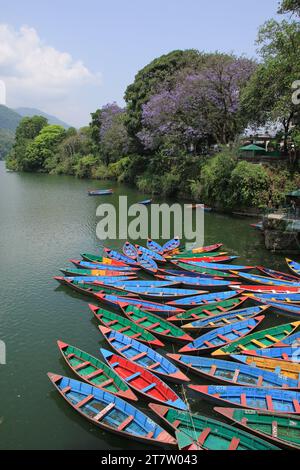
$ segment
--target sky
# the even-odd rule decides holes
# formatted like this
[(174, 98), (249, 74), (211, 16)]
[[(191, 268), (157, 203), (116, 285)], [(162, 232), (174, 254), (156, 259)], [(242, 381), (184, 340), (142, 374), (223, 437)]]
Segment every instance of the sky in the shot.
[(256, 57), (255, 40), (259, 26), (276, 15), (278, 0), (216, 0), (209, 2), (202, 0), (87, 0), (25, 0), (0, 0), (0, 78), (6, 85), (6, 105), (10, 107), (33, 107), (55, 115), (70, 124), (79, 127), (88, 124), (91, 112), (107, 103), (115, 101), (122, 107), (125, 88), (134, 80), (135, 73), (153, 59), (172, 50), (193, 48), (203, 51), (233, 52), (239, 55), (244, 54), (249, 57)]

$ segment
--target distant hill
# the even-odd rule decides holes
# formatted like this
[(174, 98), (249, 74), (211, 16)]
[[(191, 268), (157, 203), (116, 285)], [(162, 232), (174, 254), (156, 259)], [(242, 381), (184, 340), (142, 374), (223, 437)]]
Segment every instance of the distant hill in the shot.
[(8, 130), (14, 132), (16, 129), (19, 123), (22, 118), (22, 116), (15, 111), (3, 105), (0, 105), (0, 129)]
[(66, 129), (70, 128), (71, 126), (59, 119), (40, 110), (33, 108), (20, 107), (20, 108), (15, 109), (15, 112), (19, 114), (20, 116), (25, 117), (31, 117), (37, 115), (45, 117), (48, 120), (49, 124), (53, 124), (62, 126)]

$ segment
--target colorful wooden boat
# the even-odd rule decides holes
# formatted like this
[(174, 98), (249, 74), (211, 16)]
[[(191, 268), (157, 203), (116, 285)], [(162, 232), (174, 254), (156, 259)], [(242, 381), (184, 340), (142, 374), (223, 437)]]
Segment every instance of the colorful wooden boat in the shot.
[(73, 263), (77, 268), (84, 269), (102, 269), (110, 271), (116, 270), (124, 272), (129, 271), (134, 272), (132, 271), (136, 272), (140, 270), (140, 268), (136, 267), (127, 266), (115, 265), (107, 265), (107, 264), (91, 262), (79, 260), (70, 259), (69, 261)]
[(229, 404), (234, 406), (253, 409), (288, 414), (300, 414), (300, 392), (287, 390), (249, 387), (233, 386), (220, 386), (206, 385), (202, 386), (192, 385), (188, 387), (197, 392), (200, 396), (213, 402), (219, 403), (225, 406)]
[(192, 342), (185, 346), (178, 351), (181, 353), (206, 353), (210, 352), (219, 347), (223, 347), (235, 341), (239, 338), (239, 342), (244, 337), (252, 332), (262, 321), (265, 317), (263, 315), (256, 317), (241, 321), (233, 325), (229, 325), (224, 327), (218, 328), (203, 335), (199, 337)]
[(135, 324), (128, 319), (106, 310), (93, 305), (89, 303), (89, 307), (92, 312), (97, 320), (103, 325), (113, 330), (121, 333), (131, 338), (136, 339), (152, 347), (164, 347), (164, 343), (159, 340), (151, 333), (140, 326)]
[(100, 351), (108, 365), (111, 369), (135, 391), (139, 393), (148, 400), (154, 400), (160, 403), (182, 410), (187, 410), (188, 408), (181, 398), (165, 383), (161, 379), (137, 364), (132, 362), (125, 358), (105, 349), (100, 349)]
[(127, 241), (126, 241), (122, 248), (124, 255), (132, 259), (136, 260), (138, 255), (137, 249), (136, 249), (134, 245), (133, 245)]
[[(178, 298), (179, 299), (190, 297), (195, 294), (203, 294), (207, 293), (207, 291), (180, 289), (172, 287), (158, 287), (160, 288), (152, 287), (145, 288), (143, 287), (136, 287), (128, 286), (127, 287), (125, 283), (124, 286), (128, 291), (137, 295), (143, 298), (151, 300), (170, 300)], [(122, 285), (118, 284), (119, 288)]]
[(130, 276), (135, 276), (136, 272), (126, 271), (109, 270), (87, 269), (65, 268), (59, 270), (66, 276), (76, 277), (81, 276), (87, 276), (91, 277), (93, 276), (106, 277), (111, 276), (109, 277)]
[(188, 342), (192, 341), (192, 337), (186, 333), (180, 328), (161, 318), (152, 313), (146, 312), (142, 310), (137, 307), (129, 306), (125, 308), (124, 307), (123, 312), (131, 321), (145, 329), (152, 332), (156, 335), (162, 338), (162, 339), (180, 343), (183, 342)]
[(179, 237), (175, 237), (167, 242), (162, 246), (163, 252), (164, 254), (169, 253), (175, 250), (179, 249), (181, 243)]
[(120, 281), (115, 282), (113, 279), (107, 283), (110, 285), (114, 287), (123, 289), (128, 290), (137, 288), (141, 288), (145, 290), (150, 288), (152, 289), (153, 288), (158, 289), (168, 287), (174, 287), (180, 285), (178, 282), (158, 281), (152, 280), (146, 281), (148, 280), (141, 280), (139, 279), (135, 280), (131, 280), (123, 282), (118, 282)]
[[(75, 277), (69, 277), (55, 276), (54, 279), (58, 281), (60, 283), (64, 285), (67, 285), (71, 287), (72, 283), (72, 287), (77, 285), (82, 287), (83, 288), (87, 287), (85, 286), (90, 284), (91, 288), (93, 285), (97, 286), (101, 286), (100, 282), (99, 284), (100, 278), (103, 282), (103, 286), (105, 282), (109, 282), (111, 281), (111, 277), (102, 277), (101, 279), (99, 276), (87, 277), (83, 276)], [(131, 277), (130, 277), (119, 276), (114, 278), (118, 280), (118, 281), (123, 282), (127, 279), (132, 279)], [(112, 286), (111, 289), (114, 289), (114, 286)], [(135, 279), (135, 276), (133, 276), (133, 280)], [(117, 287), (116, 288), (116, 290), (120, 290)], [(124, 293), (120, 295), (124, 295)]]
[(177, 258), (179, 261), (188, 263), (189, 264), (199, 264), (206, 263), (204, 264), (211, 263), (218, 264), (227, 262), (228, 263), (232, 262), (233, 261), (239, 257), (235, 256), (229, 256), (225, 255), (213, 256), (206, 256), (202, 257), (196, 256), (194, 253), (194, 257), (185, 258), (183, 257)]
[(146, 205), (151, 205), (152, 203), (152, 199), (148, 199), (146, 200), (145, 200), (138, 202), (138, 204), (148, 206)]
[(282, 342), (285, 338), (294, 333), (296, 329), (300, 326), (300, 322), (294, 322), (277, 326), (248, 335), (244, 338), (238, 339), (224, 346), (211, 354), (214, 356), (219, 356), (242, 353), (244, 350), (263, 349), (268, 348), (272, 346), (282, 346)]
[(143, 257), (148, 257), (152, 259), (157, 263), (166, 263), (166, 259), (161, 255), (156, 252), (149, 250), (149, 249), (139, 245), (135, 245), (137, 252), (138, 253)]
[(138, 266), (138, 262), (135, 260), (124, 255), (123, 254), (111, 249), (105, 248), (104, 251), (108, 258), (109, 258), (115, 261), (118, 261), (130, 266), (132, 265), (134, 266)]
[(143, 255), (141, 256), (139, 255), (137, 259), (138, 265), (145, 271), (151, 274), (157, 274), (158, 270), (158, 267), (156, 262), (151, 258), (147, 256)]
[[(254, 267), (252, 266), (235, 265), (233, 266), (229, 264), (213, 263), (206, 262), (202, 261), (198, 262), (190, 260), (185, 260), (185, 263), (194, 266), (199, 267), (203, 269), (210, 269), (222, 271), (229, 271), (233, 273), (234, 275), (238, 275), (240, 271), (254, 269)], [(235, 259), (234, 257), (231, 258)]]
[(147, 247), (148, 249), (157, 253), (161, 255), (163, 255), (164, 251), (162, 246), (156, 242), (151, 239), (148, 239), (147, 242)]
[(263, 349), (254, 350), (250, 351), (243, 351), (243, 355), (256, 356), (267, 358), (291, 362), (300, 362), (300, 352), (299, 347), (283, 346), (281, 347), (275, 347)]
[(299, 282), (299, 278), (295, 276), (288, 274), (275, 270), (263, 267), (264, 266), (257, 266), (257, 269), (263, 273), (265, 275), (269, 277), (275, 278), (275, 279), (284, 281), (293, 282)]
[(165, 268), (163, 269), (159, 269), (159, 274), (164, 275), (169, 275), (173, 277), (189, 277), (201, 279), (207, 279), (222, 280), (223, 278), (214, 275), (208, 274), (200, 274), (190, 271), (188, 272), (184, 270), (179, 269), (175, 269)]
[(297, 390), (300, 386), (299, 380), (297, 380), (282, 376), (274, 372), (267, 371), (251, 366), (244, 364), (239, 364), (232, 362), (196, 356), (184, 356), (177, 354), (167, 354), (167, 356), (178, 363), (186, 372), (189, 371), (194, 373), (210, 381), (221, 383), (227, 383), (233, 385), (238, 385), (250, 387), (255, 387), (278, 388)]
[(124, 302), (123, 298), (119, 296), (98, 294), (96, 296), (98, 300), (117, 310), (121, 310), (121, 308), (129, 305), (133, 305), (150, 312), (158, 313), (166, 316), (174, 314), (183, 312), (183, 310), (164, 304), (156, 303), (139, 299), (134, 299), (132, 298), (128, 299)]
[(61, 353), (67, 364), (72, 370), (80, 378), (91, 385), (118, 396), (127, 399), (137, 401), (138, 399), (127, 384), (120, 378), (116, 372), (115, 372), (103, 362), (89, 354), (73, 346), (61, 341), (57, 341), (58, 346)]
[(300, 417), (296, 416), (282, 415), (270, 412), (230, 408), (221, 408), (215, 407), (214, 410), (221, 415), (231, 421), (236, 425), (266, 440), (288, 449), (300, 449)]
[(293, 316), (297, 316), (297, 318), (300, 314), (300, 305), (294, 305), (290, 303), (280, 302), (276, 301), (271, 301), (262, 299), (259, 297), (253, 299), (259, 302), (267, 304), (274, 310), (282, 314), (287, 314)]
[(178, 306), (180, 305), (186, 308), (190, 308), (192, 306), (199, 306), (206, 305), (212, 303), (218, 302), (232, 298), (238, 295), (238, 291), (225, 291), (223, 292), (214, 293), (208, 294), (200, 295), (187, 299), (179, 299), (168, 303), (168, 305), (174, 306)]
[(264, 301), (273, 301), (278, 302), (276, 301), (282, 302), (296, 304), (300, 303), (300, 293), (298, 294), (277, 294), (267, 293), (261, 294), (249, 293), (244, 294), (251, 298), (253, 298), (258, 297)]
[(160, 275), (156, 275), (157, 278), (167, 281), (179, 283), (186, 288), (191, 287), (193, 288), (202, 287), (213, 289), (222, 288), (229, 286), (232, 282), (228, 281), (203, 278), (183, 276), (177, 277), (179, 276)]
[(117, 396), (85, 383), (56, 374), (48, 373), (48, 376), (52, 383), (63, 398), (81, 415), (97, 426), (103, 429), (128, 438), (137, 440), (151, 445), (174, 446), (177, 444), (176, 440), (167, 432), (139, 410)]
[(193, 260), (194, 258), (198, 259), (197, 258), (201, 257), (201, 259), (206, 260), (213, 258), (225, 256), (229, 253), (225, 252), (220, 252), (202, 253), (196, 254), (198, 253), (194, 253), (191, 251), (180, 254), (173, 255), (169, 257), (168, 258), (168, 259), (173, 260), (180, 260), (184, 261)]
[(173, 264), (185, 271), (192, 272), (199, 274), (208, 274), (214, 276), (216, 276), (222, 278), (236, 278), (237, 276), (229, 272), (220, 271), (215, 267), (214, 266), (214, 270), (210, 264), (209, 267), (205, 268), (195, 264), (188, 264), (186, 261), (185, 263), (178, 261), (172, 261)]
[(217, 251), (224, 245), (221, 243), (217, 244), (215, 244), (207, 246), (200, 247), (194, 248), (191, 250), (189, 250), (193, 253), (208, 253), (216, 251)]
[(231, 289), (244, 291), (251, 292), (258, 294), (300, 294), (300, 288), (288, 285), (274, 286), (276, 285), (239, 285), (234, 282), (229, 286)]
[(286, 257), (286, 261), (289, 268), (292, 272), (298, 276), (300, 276), (300, 263), (294, 261), (287, 258)]
[(232, 270), (232, 273), (239, 276), (241, 278), (251, 282), (261, 284), (264, 286), (280, 286), (285, 285), (288, 287), (300, 287), (300, 282), (296, 283), (292, 283), (288, 281), (282, 281), (281, 279), (277, 279), (269, 277), (250, 274), (251, 273), (243, 273), (239, 272), (236, 270)]
[(251, 227), (257, 230), (262, 231), (263, 231), (263, 224), (264, 223), (260, 222), (256, 224), (250, 224)]
[(181, 323), (181, 324), (194, 321), (206, 319), (212, 317), (221, 313), (225, 314), (229, 312), (234, 309), (236, 309), (244, 303), (247, 299), (247, 297), (242, 297), (242, 296), (218, 302), (214, 302), (200, 306), (177, 315), (168, 318), (169, 322)]
[(79, 281), (81, 282), (69, 280), (69, 278), (59, 277), (55, 277), (53, 278), (63, 285), (65, 285), (80, 293), (85, 295), (94, 296), (99, 293), (114, 295), (118, 295), (124, 297), (138, 297), (133, 294), (120, 289), (116, 287), (108, 286), (96, 282), (94, 283), (84, 283), (84, 281)]
[(294, 346), (292, 347), (300, 346), (300, 332), (299, 329), (296, 333), (292, 334), (281, 341), (283, 346)]
[(109, 195), (113, 194), (113, 190), (111, 189), (107, 189), (105, 190), (89, 190), (88, 193), (89, 196), (98, 196)]
[(281, 360), (256, 356), (236, 355), (232, 355), (231, 357), (236, 360), (245, 364), (262, 369), (267, 371), (274, 372), (281, 375), (298, 381), (300, 385), (300, 362), (292, 362)]
[[(195, 446), (199, 446), (204, 449), (213, 451), (220, 450), (246, 450), (250, 451), (257, 450), (280, 450), (276, 447), (263, 440), (245, 432), (237, 429), (222, 422), (196, 414), (184, 411), (180, 411), (161, 405), (151, 403), (149, 406), (153, 412), (157, 414), (165, 423), (178, 433), (191, 439)], [(183, 440), (181, 445), (190, 444), (190, 441)], [(190, 450), (198, 450), (193, 448)]]
[(83, 260), (95, 263), (100, 263), (109, 265), (114, 266), (127, 266), (127, 264), (126, 263), (110, 259), (110, 258), (105, 257), (92, 254), (88, 253), (82, 253), (81, 256)]
[(189, 331), (190, 333), (205, 329), (212, 329), (217, 328), (231, 324), (231, 325), (241, 321), (264, 313), (270, 306), (260, 306), (254, 307), (250, 307), (238, 310), (235, 310), (228, 313), (222, 313), (214, 316), (210, 316), (206, 319), (198, 320), (183, 326), (184, 329)]
[(189, 380), (174, 364), (151, 348), (140, 342), (113, 330), (109, 328), (100, 326), (99, 328), (104, 337), (113, 349), (124, 357), (137, 364), (167, 380), (180, 383), (189, 382)]

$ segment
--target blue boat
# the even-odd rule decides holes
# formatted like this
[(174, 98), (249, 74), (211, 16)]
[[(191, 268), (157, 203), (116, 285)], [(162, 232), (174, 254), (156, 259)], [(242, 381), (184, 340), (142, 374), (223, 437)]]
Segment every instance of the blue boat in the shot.
[(175, 238), (170, 240), (164, 244), (162, 248), (163, 248), (163, 252), (167, 254), (168, 253), (173, 251), (179, 248), (181, 243), (179, 237), (175, 237)]
[(173, 382), (177, 382), (181, 383), (185, 382), (189, 382), (189, 379), (170, 361), (152, 349), (136, 340), (124, 335), (119, 332), (110, 329), (106, 327), (98, 326), (101, 332), (112, 348), (127, 359), (164, 378)]
[(166, 259), (161, 255), (157, 253), (139, 245), (135, 245), (135, 247), (139, 255), (144, 257), (148, 257), (152, 259), (156, 262), (159, 263), (166, 263)]
[(263, 313), (270, 307), (268, 306), (259, 306), (255, 307), (251, 307), (237, 310), (233, 310), (227, 313), (221, 313), (217, 315), (213, 315), (201, 320), (198, 320), (188, 324), (184, 325), (182, 328), (189, 331), (190, 334), (194, 331), (205, 329), (210, 329), (217, 328), (231, 324), (233, 324), (245, 319), (250, 318)]
[(191, 277), (201, 279), (211, 279), (222, 280), (222, 278), (211, 274), (200, 274), (196, 272), (191, 271), (187, 272), (186, 270), (164, 268), (166, 269), (160, 269), (160, 271), (163, 275), (167, 275), (179, 277)]
[(279, 280), (291, 282), (299, 282), (299, 278), (295, 276), (288, 274), (275, 270), (261, 266), (257, 266), (257, 269), (263, 273), (263, 274), (276, 279)]
[(210, 303), (213, 303), (229, 299), (242, 294), (237, 291), (231, 290), (233, 291), (228, 291), (208, 294), (195, 296), (196, 297), (191, 297), (187, 299), (179, 299), (168, 303), (168, 305), (175, 306), (181, 306), (184, 308), (193, 308), (194, 306), (198, 306)]
[(277, 389), (243, 387), (237, 386), (215, 386), (211, 385), (197, 386), (191, 385), (188, 387), (197, 392), (202, 397), (216, 403), (221, 403), (223, 406), (228, 404), (239, 407), (288, 414), (300, 414), (300, 392)]
[(92, 423), (106, 431), (108, 431), (149, 444), (168, 445), (175, 446), (177, 442), (174, 438), (142, 412), (127, 402), (118, 397), (100, 389), (85, 383), (56, 374), (48, 373), (49, 379), (63, 398), (78, 412)]
[[(105, 284), (112, 281), (112, 276), (75, 276), (71, 277), (67, 277), (63, 278), (69, 281), (74, 281), (80, 283), (80, 282), (85, 284), (89, 283), (93, 283), (97, 282), (97, 283), (101, 282)], [(135, 276), (114, 276), (113, 279), (116, 282), (122, 282), (135, 279), (137, 277)]]
[(152, 204), (152, 199), (149, 199), (145, 200), (138, 202), (138, 204), (147, 206), (148, 205)]
[(126, 282), (121, 282), (117, 281), (116, 283), (113, 279), (107, 283), (107, 285), (124, 289), (126, 290), (132, 288), (144, 288), (142, 289), (155, 288), (170, 287), (172, 286), (179, 285), (178, 283), (174, 283), (166, 281), (153, 281), (141, 280), (139, 279)]
[(178, 363), (183, 369), (187, 369), (192, 372), (210, 381), (225, 383), (250, 387), (283, 388), (286, 389), (299, 389), (299, 382), (294, 379), (286, 377), (276, 373), (267, 371), (251, 366), (244, 364), (239, 364), (232, 362), (222, 360), (218, 360), (196, 356), (187, 356), (176, 354), (167, 354), (167, 356)]
[(297, 262), (289, 259), (286, 259), (288, 266), (292, 272), (298, 276), (300, 276), (300, 263)]
[(88, 193), (89, 196), (98, 196), (109, 195), (113, 194), (113, 190), (111, 189), (107, 189), (105, 190), (89, 190)]
[(298, 345), (299, 348), (300, 346), (300, 331), (297, 331), (297, 332), (287, 337), (280, 342), (283, 344), (289, 346), (295, 347)]
[(145, 310), (155, 313), (168, 316), (172, 314), (181, 313), (183, 312), (183, 310), (161, 303), (157, 303), (143, 300), (139, 299), (130, 299), (130, 300), (126, 298), (126, 302), (124, 302), (124, 297), (119, 296), (115, 295), (95, 294), (95, 297), (100, 301), (106, 304), (110, 307), (122, 311), (122, 307), (128, 306), (129, 305), (133, 305)]
[(244, 270), (249, 270), (253, 269), (253, 266), (243, 266), (226, 264), (214, 263), (201, 262), (191, 261), (188, 259), (184, 259), (184, 263), (192, 266), (196, 266), (205, 269), (213, 269), (221, 271), (227, 271), (238, 272)]
[(295, 304), (300, 303), (300, 293), (298, 294), (286, 294), (266, 293), (258, 294), (252, 293), (254, 294), (247, 293), (247, 296), (261, 299), (263, 301), (276, 301), (274, 302), (281, 301), (287, 303), (293, 303)]
[(175, 282), (179, 283), (185, 287), (194, 287), (192, 288), (200, 287), (204, 287), (213, 289), (216, 288), (224, 288), (230, 286), (232, 282), (221, 280), (208, 279), (204, 278), (186, 276), (182, 276), (178, 277), (178, 276), (161, 275), (157, 275), (156, 278), (167, 280), (165, 281)]
[(127, 266), (111, 265), (98, 263), (94, 263), (92, 262), (75, 260), (71, 259), (70, 262), (71, 262), (76, 266), (82, 269), (91, 269), (113, 271), (125, 271), (123, 272), (130, 271), (139, 271), (138, 267)]
[(163, 255), (164, 251), (163, 252), (163, 247), (159, 244), (151, 239), (148, 239), (147, 242), (147, 247), (148, 249), (157, 253), (161, 255)]
[(199, 337), (192, 342), (180, 349), (179, 353), (207, 353), (212, 351), (217, 348), (221, 348), (234, 341), (242, 339), (253, 331), (262, 321), (265, 317), (262, 315), (257, 317), (244, 320), (239, 322), (215, 329)]
[(247, 356), (258, 356), (270, 359), (282, 360), (284, 361), (295, 362), (295, 357), (299, 357), (300, 354), (299, 347), (285, 346), (287, 347), (277, 347), (264, 349), (260, 349), (249, 351), (244, 351), (243, 354), (245, 355), (231, 355), (230, 357), (238, 361), (243, 362), (247, 362)]
[(158, 267), (156, 262), (151, 258), (147, 256), (143, 255), (142, 256), (138, 256), (137, 262), (140, 267), (147, 272), (151, 274), (156, 274), (158, 270)]
[(299, 316), (300, 314), (300, 305), (294, 305), (290, 303), (275, 301), (277, 302), (261, 299), (259, 296), (255, 299), (261, 303), (264, 303), (270, 306), (275, 310), (281, 313), (281, 314), (285, 314), (293, 316)]
[(127, 241), (126, 241), (122, 248), (124, 255), (132, 259), (136, 260), (138, 256), (138, 254), (137, 250), (134, 245), (133, 245)]
[(109, 258), (114, 260), (117, 261), (122, 262), (130, 266), (131, 265), (136, 266), (138, 265), (137, 261), (132, 259), (127, 256), (123, 255), (123, 254), (111, 249), (106, 248), (105, 247), (104, 252)]
[[(140, 296), (147, 299), (147, 298), (152, 299), (157, 299), (168, 300), (176, 298), (183, 298), (194, 295), (197, 291), (193, 290), (172, 288), (173, 287), (158, 287), (160, 288), (152, 287), (129, 287), (125, 283), (121, 285), (118, 284), (118, 287)], [(198, 291), (199, 295), (202, 292), (206, 291)]]
[(245, 273), (238, 272), (233, 270), (232, 272), (237, 275), (241, 278), (254, 283), (257, 283), (269, 286), (273, 285), (276, 286), (284, 286), (282, 285), (289, 287), (300, 287), (300, 282), (298, 283), (293, 283), (286, 281), (284, 281), (273, 278)]

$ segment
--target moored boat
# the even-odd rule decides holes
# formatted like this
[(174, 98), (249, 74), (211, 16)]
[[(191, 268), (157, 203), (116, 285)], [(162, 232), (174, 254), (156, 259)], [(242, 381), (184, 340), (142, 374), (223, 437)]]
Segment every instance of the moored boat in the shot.
[(253, 299), (257, 301), (260, 303), (264, 303), (270, 306), (274, 310), (279, 313), (299, 317), (300, 313), (300, 305), (294, 305), (290, 303), (275, 301), (265, 300), (259, 297), (257, 297)]
[(164, 251), (162, 246), (156, 242), (151, 239), (148, 239), (147, 242), (147, 247), (148, 249), (157, 253), (161, 255), (163, 255)]
[(268, 348), (260, 350), (260, 349), (249, 351), (243, 351), (243, 355), (256, 356), (267, 358), (291, 362), (295, 363), (298, 362), (300, 363), (300, 352), (299, 347), (284, 346), (282, 347), (276, 347)]
[(194, 306), (199, 306), (222, 301), (238, 296), (238, 291), (225, 291), (223, 292), (213, 293), (209, 294), (199, 295), (185, 299), (179, 299), (168, 303), (168, 305), (175, 306), (181, 306), (184, 308), (191, 308)]
[(178, 261), (185, 262), (189, 264), (212, 263), (216, 264), (223, 263), (228, 263), (238, 258), (237, 257), (237, 256), (217, 255), (219, 256), (208, 256), (200, 257), (194, 254), (194, 255), (195, 256), (186, 258), (187, 257), (180, 257), (176, 258)]
[(290, 362), (280, 359), (281, 360), (275, 359), (256, 356), (237, 355), (235, 354), (230, 357), (238, 361), (249, 365), (255, 367), (268, 371), (273, 372), (299, 381), (300, 373), (300, 364), (298, 355), (295, 356), (298, 362)]
[(139, 255), (137, 259), (138, 266), (148, 273), (156, 275), (158, 271), (158, 267), (156, 262), (151, 258), (147, 256), (143, 255)]
[(186, 262), (182, 262), (177, 260), (171, 262), (181, 269), (188, 272), (193, 272), (199, 274), (207, 274), (212, 276), (216, 276), (222, 278), (237, 278), (237, 276), (229, 272), (219, 271), (214, 265), (214, 269), (210, 264), (207, 268), (194, 264), (189, 264)]
[(127, 263), (111, 259), (107, 257), (100, 256), (89, 253), (81, 253), (81, 256), (83, 260), (95, 263), (100, 263), (109, 265), (114, 266), (128, 266)]
[(92, 283), (86, 283), (82, 280), (83, 281), (74, 281), (72, 278), (56, 277), (53, 278), (63, 285), (65, 285), (82, 294), (92, 296), (94, 297), (95, 294), (103, 293), (104, 294), (118, 295), (124, 297), (137, 297), (136, 295), (120, 289), (118, 287), (108, 286), (96, 282)]
[(232, 272), (233, 274), (237, 275), (241, 278), (251, 282), (260, 284), (264, 286), (281, 286), (285, 285), (288, 287), (296, 287), (300, 288), (300, 278), (298, 283), (294, 282), (293, 283), (289, 281), (284, 281), (280, 279), (276, 279), (272, 277), (270, 277), (255, 275), (248, 273), (244, 273), (240, 272), (237, 270), (233, 269)]
[(228, 287), (232, 282), (228, 281), (211, 279), (194, 277), (190, 277), (162, 275), (156, 275), (157, 278), (167, 281), (179, 283), (186, 288), (192, 288), (203, 287), (213, 289), (218, 289)]
[[(198, 268), (206, 269), (219, 270), (219, 272), (226, 271), (224, 272), (229, 271), (233, 274), (235, 275), (239, 275), (239, 272), (242, 271), (250, 270), (254, 268), (253, 266), (235, 265), (216, 263), (217, 262), (210, 263), (212, 262), (199, 261), (199, 262), (191, 260), (185, 260), (185, 263), (189, 265), (195, 266)], [(231, 257), (230, 260), (236, 259), (235, 258), (235, 257)]]
[(111, 271), (117, 270), (118, 271), (126, 272), (130, 271), (135, 272), (141, 270), (137, 267), (128, 266), (116, 265), (112, 265), (101, 263), (92, 262), (80, 260), (70, 259), (69, 261), (74, 264), (77, 268), (82, 269), (100, 269)]
[(109, 195), (113, 194), (113, 190), (111, 189), (101, 189), (99, 190), (89, 190), (88, 193), (89, 196), (98, 196)]
[(105, 248), (104, 251), (108, 258), (112, 259), (112, 260), (121, 262), (125, 264), (125, 265), (129, 265), (138, 266), (138, 265), (137, 261), (124, 255), (125, 254), (120, 253), (115, 250), (110, 250), (112, 249)]
[(133, 305), (148, 311), (161, 314), (166, 316), (174, 314), (183, 312), (183, 310), (175, 307), (170, 306), (166, 304), (147, 301), (139, 299), (134, 299), (132, 298), (124, 300), (121, 296), (108, 295), (98, 294), (96, 296), (98, 300), (117, 310), (121, 310), (122, 307), (129, 305)]
[(136, 287), (126, 285), (126, 284), (117, 284), (120, 288), (124, 285), (124, 288), (130, 292), (139, 296), (143, 298), (156, 301), (157, 300), (166, 300), (181, 299), (190, 297), (196, 294), (198, 295), (208, 293), (205, 291), (195, 290), (171, 287), (149, 287), (145, 288), (141, 286), (140, 287), (136, 286)]
[(137, 248), (136, 250), (135, 246), (130, 243), (131, 242), (126, 241), (122, 248), (124, 255), (132, 259), (136, 260), (138, 255)]
[(135, 276), (137, 272), (112, 270), (94, 269), (83, 269), (69, 268), (60, 269), (60, 271), (66, 276), (76, 277), (80, 276), (84, 276), (93, 277), (93, 276), (106, 277), (111, 276), (109, 277), (124, 276)]
[(229, 287), (234, 290), (238, 290), (261, 294), (300, 294), (300, 287), (298, 287), (287, 285), (241, 285), (235, 282), (233, 282)]
[(152, 251), (149, 249), (139, 245), (135, 245), (136, 250), (139, 255), (143, 257), (148, 257), (152, 259), (157, 263), (166, 263), (166, 260), (164, 256), (154, 251)]
[(299, 282), (299, 277), (294, 276), (290, 274), (288, 274), (275, 270), (261, 266), (257, 266), (256, 270), (257, 269), (267, 276), (270, 277), (284, 281), (293, 282)]
[(286, 258), (286, 261), (288, 266), (291, 271), (299, 277), (300, 277), (300, 263), (297, 262)]
[(148, 206), (146, 205), (151, 205), (152, 203), (152, 199), (148, 199), (146, 200), (145, 200), (138, 202), (138, 204)]

